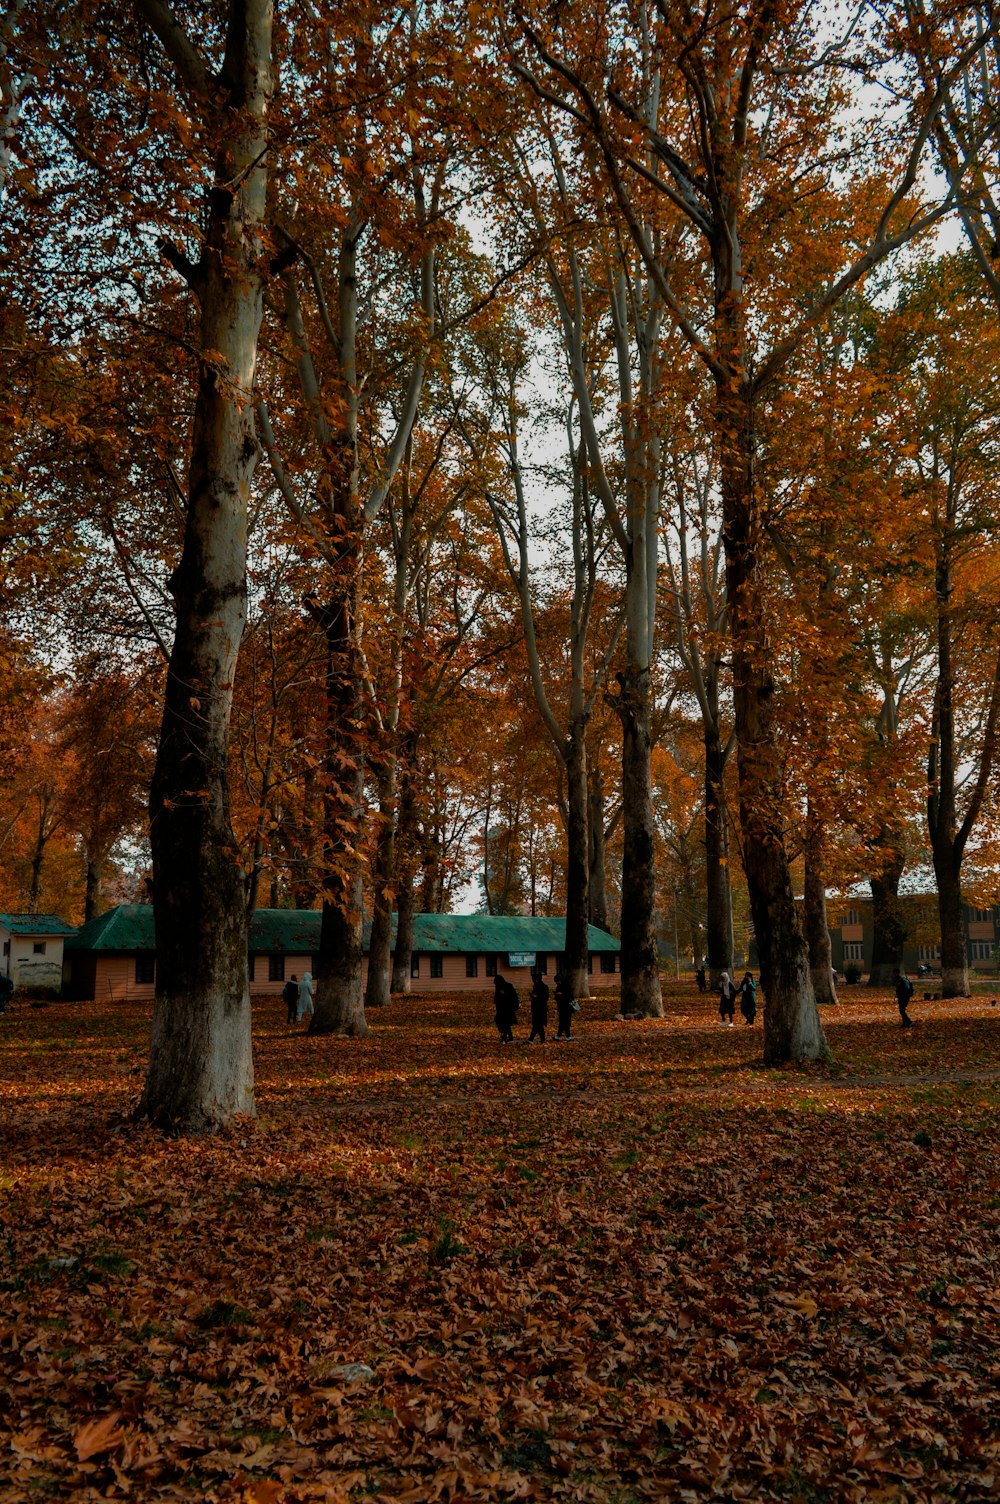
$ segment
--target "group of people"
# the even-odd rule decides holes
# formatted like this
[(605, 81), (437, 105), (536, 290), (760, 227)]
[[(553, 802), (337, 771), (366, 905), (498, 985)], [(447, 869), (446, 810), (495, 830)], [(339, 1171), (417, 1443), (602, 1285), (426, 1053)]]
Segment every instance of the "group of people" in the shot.
[[(738, 997), (740, 1010), (747, 1025), (753, 1026), (756, 1017), (757, 1007), (757, 990), (753, 974), (747, 970), (740, 985), (736, 987), (728, 972), (723, 971), (720, 977), (719, 993), (720, 997), (719, 1011), (722, 1025), (733, 1027), (736, 1003)], [(893, 977), (895, 993), (903, 1029), (912, 1027), (913, 1021), (908, 1012), (908, 1006), (914, 994), (913, 982), (897, 968)], [(700, 991), (706, 991), (705, 967), (699, 969), (696, 979)]]
[(722, 1025), (732, 1027), (734, 1023), (736, 1001), (738, 997), (740, 1010), (746, 1024), (752, 1027), (755, 1021), (757, 1009), (757, 989), (753, 974), (747, 970), (738, 989), (727, 971), (723, 971), (720, 977), (720, 1000), (719, 1009)]
[(293, 972), (285, 983), (281, 995), (287, 1006), (287, 1023), (293, 1023), (305, 1021), (311, 1022), (314, 1009), (312, 972), (303, 973), (300, 981)]
[[(512, 1043), (514, 1039), (513, 1029), (520, 1006), (520, 998), (512, 983), (498, 973), (494, 979), (495, 1020), (501, 1044)], [(540, 971), (533, 968), (530, 995), (531, 1032), (527, 1043), (546, 1043), (546, 1030), (549, 1024), (549, 1006), (550, 990)], [(579, 1005), (573, 996), (568, 976), (560, 971), (556, 976), (554, 990), (558, 1029), (555, 1037), (557, 1042), (573, 1041), (572, 1022), (574, 1013), (579, 1012)]]

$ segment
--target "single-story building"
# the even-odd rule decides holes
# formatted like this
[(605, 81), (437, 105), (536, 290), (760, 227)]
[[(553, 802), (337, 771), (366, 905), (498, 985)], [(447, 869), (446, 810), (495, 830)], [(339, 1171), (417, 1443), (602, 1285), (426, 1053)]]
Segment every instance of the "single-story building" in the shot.
[(53, 915), (0, 913), (0, 973), (11, 978), (17, 987), (59, 989), (62, 981), (64, 940), (77, 932), (75, 926)]
[[(411, 963), (412, 992), (486, 991), (497, 973), (508, 978), (520, 989), (529, 987), (531, 968), (536, 966), (551, 979), (562, 959), (565, 942), (565, 919), (522, 916), (423, 914), (414, 916), (414, 939)], [(151, 1000), (155, 989), (155, 937), (152, 905), (121, 905), (83, 927), (66, 942), (64, 992), (74, 998)], [(262, 908), (251, 916), (249, 938), (250, 985), (252, 993), (278, 995), (288, 977), (317, 969), (321, 912)], [(588, 945), (592, 988), (618, 985), (620, 944), (612, 935), (590, 925)], [(365, 924), (364, 943), (366, 954), (371, 925)], [(362, 973), (367, 976), (367, 954)]]

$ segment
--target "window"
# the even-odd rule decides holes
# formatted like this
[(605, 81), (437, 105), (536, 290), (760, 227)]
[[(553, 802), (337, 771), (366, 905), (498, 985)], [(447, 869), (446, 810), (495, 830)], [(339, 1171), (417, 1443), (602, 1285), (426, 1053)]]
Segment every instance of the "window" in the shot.
[(843, 958), (844, 962), (861, 963), (864, 959), (863, 942), (845, 942), (843, 946)]
[(614, 974), (616, 970), (616, 957), (614, 953), (602, 953), (600, 957), (600, 970), (602, 974)]
[(969, 911), (969, 922), (988, 922), (992, 920), (992, 910), (975, 908), (970, 906)]
[(284, 981), (285, 977), (285, 955), (280, 954), (270, 954), (268, 957), (268, 981), (273, 982)]
[(548, 974), (548, 957), (546, 953), (538, 953), (536, 957), (536, 967), (540, 975), (544, 976)]
[(918, 958), (921, 963), (927, 964), (939, 962), (940, 958), (940, 945), (920, 945), (918, 948)]
[(856, 926), (862, 924), (861, 912), (855, 908), (849, 908), (846, 912), (845, 925), (850, 926)]
[(485, 976), (491, 979), (497, 975), (497, 959), (495, 954), (488, 954), (485, 959)]
[(411, 978), (419, 978), (420, 974), (420, 957), (418, 952), (411, 952), (410, 972)]
[(593, 974), (594, 962), (593, 953), (588, 953), (587, 966), (588, 975)]
[(432, 979), (439, 979), (443, 977), (443, 957), (439, 954), (432, 954), (430, 957), (430, 975)]
[(466, 954), (466, 978), (474, 978), (478, 976), (478, 955)]
[(155, 982), (155, 954), (151, 952), (137, 952), (135, 959), (135, 984), (151, 984)]
[(251, 984), (255, 979), (255, 967), (256, 957), (254, 953), (248, 953), (248, 980)]
[(3, 941), (3, 955), (10, 955), (10, 939)]
[(976, 940), (970, 942), (970, 958), (974, 961), (979, 960), (983, 960), (987, 961), (991, 959), (993, 946), (990, 941)]
[(33, 953), (36, 955), (44, 955), (46, 952), (46, 942), (42, 941), (37, 941), (33, 943)]

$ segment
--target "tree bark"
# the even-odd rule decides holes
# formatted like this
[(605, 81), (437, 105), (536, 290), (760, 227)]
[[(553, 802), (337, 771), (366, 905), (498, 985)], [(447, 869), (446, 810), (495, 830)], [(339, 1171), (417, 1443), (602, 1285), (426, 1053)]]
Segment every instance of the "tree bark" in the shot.
[(384, 744), (383, 753), (390, 762), (380, 770), (378, 780), (380, 828), (373, 862), (372, 879), (372, 919), (368, 951), (368, 970), (365, 991), (365, 1009), (388, 1006), (391, 1000), (392, 922), (394, 891), (397, 808), (395, 749)]
[[(157, 961), (156, 994), (148, 1070), (138, 1115), (162, 1124), (206, 1131), (254, 1109), (244, 881), (229, 812), (228, 738), (236, 660), (245, 621), (247, 505), (258, 454), (252, 400), (262, 308), (261, 228), (266, 208), (267, 118), (272, 88), (272, 9), (269, 0), (246, 0), (232, 7), (221, 74), (207, 82), (201, 104), (219, 143), (214, 169), (216, 186), (205, 199), (205, 240), (201, 260), (189, 276), (200, 303), (199, 378), (192, 428), (186, 525), (181, 559), (170, 581), (177, 624), (168, 672), (162, 726), (150, 797)], [(139, 5), (176, 63), (178, 29), (172, 17), (157, 23), (158, 7)]]
[(827, 920), (826, 896), (821, 853), (821, 841), (817, 832), (808, 842), (805, 857), (804, 903), (804, 924), (809, 956), (809, 965), (815, 999), (818, 1005), (831, 1005), (839, 1002), (833, 978), (832, 947)]
[(734, 942), (728, 855), (727, 819), (723, 784), (726, 759), (720, 736), (717, 717), (703, 719), (705, 762), (706, 931), (711, 987), (716, 988), (723, 970), (732, 974)]
[(91, 853), (88, 849), (86, 864), (84, 916), (83, 922), (86, 924), (99, 915), (102, 893), (102, 882), (105, 854), (101, 852)]
[(663, 1017), (655, 923), (655, 901), (654, 824), (650, 769), (651, 746), (648, 671), (634, 670), (628, 675), (620, 675), (621, 693), (614, 698), (623, 728), (622, 774), (623, 840), (621, 923), (621, 1004), (623, 1013), (634, 1012), (646, 1017)]
[(345, 573), (325, 613), (327, 645), (323, 870), (326, 882), (317, 965), (315, 1009), (309, 1033), (364, 1037), (370, 1033), (365, 1018), (362, 983), (363, 967), (363, 885), (361, 868), (356, 856), (364, 805), (364, 706), (355, 639), (356, 577), (351, 543), (345, 544)]
[[(892, 986), (893, 972), (901, 966), (903, 951), (908, 932), (898, 893), (899, 884), (905, 869), (905, 854), (899, 841), (890, 846), (891, 855), (878, 872), (868, 879), (872, 897), (873, 925), (873, 946), (869, 985), (876, 987)], [(890, 833), (881, 832), (878, 845), (883, 846)]]
[(588, 800), (589, 812), (588, 835), (589, 867), (589, 919), (591, 924), (606, 932), (610, 931), (607, 900), (605, 852), (604, 797), (603, 779), (598, 755), (588, 766)]
[(567, 778), (567, 865), (565, 966), (574, 998), (590, 997), (588, 964), (589, 954), (589, 937), (588, 786), (585, 733), (586, 719), (572, 722), (567, 742), (565, 762)]
[(405, 732), (401, 743), (399, 812), (396, 845), (396, 875), (397, 926), (393, 956), (391, 992), (407, 994), (411, 991), (411, 970), (413, 943), (415, 896), (415, 870), (419, 847), (418, 816), (415, 789), (417, 742), (415, 733), (411, 730)]

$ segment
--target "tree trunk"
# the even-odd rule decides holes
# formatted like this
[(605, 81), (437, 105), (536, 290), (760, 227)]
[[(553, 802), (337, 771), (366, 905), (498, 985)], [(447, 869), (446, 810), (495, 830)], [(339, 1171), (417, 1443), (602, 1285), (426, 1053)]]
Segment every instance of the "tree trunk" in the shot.
[(84, 924), (88, 923), (99, 915), (102, 893), (102, 881), (104, 862), (104, 854), (99, 852), (91, 853), (88, 849), (86, 865)]
[(220, 144), (215, 165), (216, 190), (205, 196), (205, 240), (200, 263), (190, 276), (200, 304), (200, 370), (192, 427), (187, 516), (182, 556), (169, 584), (176, 608), (176, 628), (168, 671), (162, 726), (150, 797), (157, 961), (156, 992), (148, 1070), (138, 1115), (163, 1124), (199, 1130), (217, 1127), (254, 1108), (244, 880), (229, 811), (228, 738), (237, 654), (245, 622), (247, 506), (258, 453), (252, 399), (262, 306), (260, 226), (264, 216), (269, 139), (266, 125), (272, 82), (272, 11), (268, 0), (251, 0), (232, 9), (222, 72), (204, 109), (214, 115)]
[(950, 858), (950, 853), (933, 853), (937, 885), (941, 940), (941, 993), (944, 998), (969, 996), (970, 992), (960, 873)]
[(574, 997), (585, 998), (590, 996), (588, 967), (589, 947), (588, 779), (585, 735), (587, 722), (582, 719), (571, 724), (565, 759), (567, 779), (567, 866), (565, 968)]
[(378, 778), (380, 829), (373, 863), (372, 884), (372, 920), (368, 951), (368, 970), (365, 991), (365, 1009), (388, 1006), (391, 1000), (392, 932), (397, 808), (395, 754), (393, 749), (385, 747), (385, 754), (390, 760), (389, 765), (383, 768)]
[(416, 739), (413, 732), (404, 734), (401, 750), (401, 785), (396, 847), (396, 884), (397, 924), (391, 984), (391, 992), (407, 994), (411, 991), (411, 973), (413, 934), (415, 867), (419, 846), (419, 833), (414, 781), (416, 774)]
[[(869, 881), (872, 898), (873, 924), (873, 946), (869, 985), (876, 987), (892, 986), (894, 971), (901, 966), (903, 951), (908, 932), (898, 893), (899, 884), (905, 869), (905, 855), (900, 842), (896, 839), (891, 846), (891, 857)], [(891, 833), (881, 832), (878, 845), (883, 846)]]
[(804, 925), (809, 955), (809, 965), (815, 999), (818, 1005), (831, 1005), (839, 1002), (833, 978), (832, 947), (827, 920), (826, 895), (819, 838), (808, 840), (805, 861), (804, 902)]
[(363, 890), (361, 869), (356, 852), (364, 809), (364, 704), (355, 644), (355, 612), (357, 584), (349, 542), (345, 546), (345, 578), (325, 613), (327, 645), (326, 700), (327, 718), (324, 805), (323, 868), (325, 887), (317, 968), (315, 1009), (309, 1033), (365, 1037), (369, 1032), (363, 1007)]
[(633, 668), (630, 673), (620, 676), (621, 692), (615, 702), (623, 727), (622, 775), (623, 833), (621, 925), (621, 1004), (623, 1013), (637, 1013), (645, 1017), (663, 1017), (655, 923), (654, 823), (650, 773), (649, 672)]
[(411, 990), (411, 976), (414, 924), (414, 889), (412, 872), (408, 872), (397, 881), (397, 926), (392, 968), (391, 989), (392, 993), (409, 994)]
[(767, 1064), (822, 1057), (827, 1048), (811, 982), (808, 954), (795, 905), (785, 841), (783, 810), (783, 762), (774, 724), (774, 658), (767, 630), (767, 608), (759, 587), (764, 566), (764, 551), (755, 493), (752, 400), (744, 378), (720, 384), (718, 422), (730, 629), (733, 652), (733, 690), (745, 872), (765, 998), (764, 1057)]
[(589, 875), (588, 887), (590, 924), (606, 932), (610, 930), (607, 901), (603, 780), (598, 756), (588, 768), (588, 829)]
[(717, 721), (704, 720), (705, 776), (706, 921), (707, 952), (710, 971), (710, 985), (716, 989), (723, 970), (732, 974), (734, 943), (728, 853), (727, 820), (723, 785), (725, 762)]
[(37, 914), (39, 906), (44, 855), (48, 839), (48, 815), (51, 802), (51, 792), (49, 788), (44, 788), (38, 793), (39, 809), (36, 836), (32, 857), (30, 886), (28, 901), (28, 913)]

